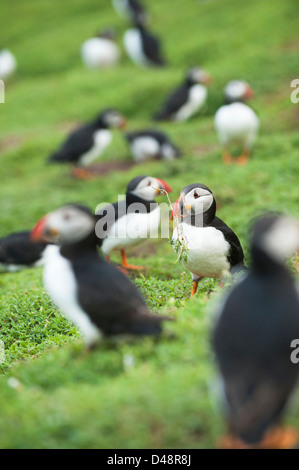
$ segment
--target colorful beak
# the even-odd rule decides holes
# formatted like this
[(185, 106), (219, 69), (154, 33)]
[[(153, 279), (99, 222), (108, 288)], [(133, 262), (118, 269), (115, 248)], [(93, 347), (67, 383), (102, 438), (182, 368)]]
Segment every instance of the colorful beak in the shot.
[(47, 217), (43, 217), (43, 218), (39, 220), (33, 229), (30, 234), (30, 238), (32, 241), (39, 242), (45, 242), (44, 233), (45, 233)]
[(171, 220), (175, 219), (173, 218), (175, 217), (179, 217), (180, 215), (180, 203), (181, 195), (176, 201), (173, 206), (171, 217)]
[(160, 179), (157, 179), (158, 183), (159, 181), (160, 187), (160, 188), (168, 193), (172, 192), (172, 189), (169, 184), (164, 181)]
[(123, 129), (127, 128), (127, 120), (124, 118), (123, 118), (118, 127), (121, 129)]
[(245, 95), (247, 99), (252, 99), (254, 97), (254, 93), (251, 87), (249, 85), (246, 90), (246, 91)]

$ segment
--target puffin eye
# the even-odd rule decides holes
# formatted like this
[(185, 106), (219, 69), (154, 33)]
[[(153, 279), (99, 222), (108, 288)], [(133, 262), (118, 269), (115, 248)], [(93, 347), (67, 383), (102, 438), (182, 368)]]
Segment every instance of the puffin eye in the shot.
[(194, 192), (194, 199), (196, 199), (200, 197), (200, 196), (195, 190)]
[(147, 184), (147, 186), (151, 186), (152, 184), (150, 180)]
[(72, 216), (68, 213), (66, 213), (63, 215), (63, 219), (65, 220), (69, 220), (71, 217)]

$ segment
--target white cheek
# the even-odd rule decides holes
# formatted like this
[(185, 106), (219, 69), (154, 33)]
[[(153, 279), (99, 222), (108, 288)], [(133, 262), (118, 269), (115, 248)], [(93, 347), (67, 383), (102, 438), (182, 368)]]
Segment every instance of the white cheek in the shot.
[(282, 219), (277, 222), (271, 231), (264, 236), (262, 243), (264, 249), (271, 257), (280, 261), (283, 261), (292, 255), (296, 253), (299, 249), (299, 226), (288, 220)]

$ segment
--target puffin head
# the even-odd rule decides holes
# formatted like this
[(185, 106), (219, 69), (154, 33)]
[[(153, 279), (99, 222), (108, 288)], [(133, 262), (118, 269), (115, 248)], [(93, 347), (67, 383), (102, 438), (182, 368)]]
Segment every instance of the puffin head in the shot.
[(177, 217), (184, 218), (188, 216), (202, 216), (212, 208), (213, 208), (213, 216), (215, 215), (216, 209), (216, 205), (214, 197), (212, 191), (208, 187), (204, 185), (199, 183), (195, 183), (187, 186), (182, 189), (180, 196), (174, 204), (172, 214), (172, 218)]
[(255, 220), (252, 230), (251, 242), (251, 246), (254, 251), (255, 246), (264, 252), (272, 259), (280, 263), (284, 263), (287, 259), (299, 251), (299, 221), (289, 216), (275, 213), (268, 213)]
[(229, 82), (228, 82), (226, 86), (225, 85), (224, 93), (226, 100), (226, 101), (230, 103), (238, 101), (246, 101), (252, 99), (254, 95), (254, 93), (252, 89), (247, 82), (240, 80), (233, 80)]
[(107, 109), (103, 111), (102, 111), (100, 115), (96, 118), (95, 123), (95, 124), (99, 126), (99, 127), (103, 125), (108, 128), (116, 128), (123, 129), (125, 128), (127, 124), (126, 120), (122, 114), (118, 111), (115, 109)]
[(154, 200), (155, 196), (164, 194), (164, 192), (169, 193), (172, 191), (171, 187), (164, 181), (160, 179), (148, 176), (141, 175), (134, 178), (130, 181), (127, 187), (127, 194), (133, 195), (147, 201), (151, 201)]
[(52, 243), (60, 246), (73, 244), (81, 241), (88, 237), (95, 229), (95, 218), (91, 211), (84, 206), (69, 204), (62, 207), (45, 215), (35, 226), (31, 232), (30, 239), (36, 242)]
[(198, 84), (207, 85), (211, 84), (212, 80), (210, 74), (203, 69), (199, 67), (192, 67), (188, 72), (187, 77), (187, 81), (192, 84)]

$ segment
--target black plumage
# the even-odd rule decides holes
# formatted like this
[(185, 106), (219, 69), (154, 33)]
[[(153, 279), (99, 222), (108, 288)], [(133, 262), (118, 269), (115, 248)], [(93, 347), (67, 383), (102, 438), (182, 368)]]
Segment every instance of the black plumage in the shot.
[(137, 27), (140, 33), (142, 41), (143, 46), (143, 50), (146, 57), (151, 63), (158, 66), (162, 66), (166, 65), (165, 57), (164, 59), (161, 48), (161, 43), (158, 37), (149, 32), (142, 24), (138, 24)]
[(159, 110), (155, 113), (153, 117), (155, 121), (166, 120), (172, 120), (179, 109), (188, 101), (189, 93), (189, 84), (185, 83), (171, 93), (166, 99)]
[(41, 261), (44, 251), (47, 246), (45, 243), (34, 243), (30, 238), (30, 231), (21, 231), (12, 233), (0, 239), (0, 266), (2, 270), (9, 271), (15, 271), (23, 268), (30, 267)]
[[(163, 159), (163, 158), (168, 159), (176, 158), (181, 156), (182, 152), (179, 147), (174, 144), (170, 139), (168, 135), (158, 130), (154, 129), (145, 129), (143, 130), (127, 132), (125, 135), (125, 138), (131, 146), (132, 152), (134, 157), (137, 161), (146, 159), (146, 157), (150, 158)], [(153, 156), (152, 149), (147, 150), (146, 145), (141, 145), (142, 148), (136, 149), (134, 144), (140, 142), (143, 138), (147, 139), (151, 139), (158, 144), (156, 153)]]
[[(299, 371), (298, 366), (291, 362), (291, 343), (294, 338), (299, 338), (299, 301), (298, 288), (287, 267), (269, 252), (270, 239), (265, 236), (271, 232), (279, 218), (271, 215), (262, 218), (256, 223), (250, 246), (252, 265), (246, 277), (236, 284), (223, 300), (213, 332), (212, 341), (217, 361), (224, 384), (228, 410), (228, 421), (232, 435), (239, 438), (247, 445), (260, 445), (267, 431), (277, 424), (282, 415), (297, 382)], [(296, 233), (299, 241), (299, 225)], [(286, 236), (282, 243), (288, 243)]]

